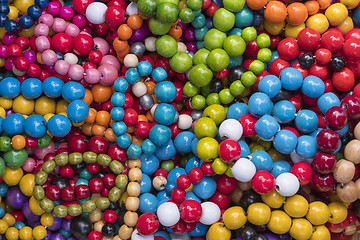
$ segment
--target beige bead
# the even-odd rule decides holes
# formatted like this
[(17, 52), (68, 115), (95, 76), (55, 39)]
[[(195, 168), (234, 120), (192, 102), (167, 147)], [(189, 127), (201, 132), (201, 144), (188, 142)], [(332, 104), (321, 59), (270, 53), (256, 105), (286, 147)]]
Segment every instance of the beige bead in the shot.
[(93, 223), (97, 222), (101, 220), (102, 214), (101, 210), (97, 208), (98, 209), (94, 209), (96, 210), (90, 212), (89, 215), (89, 220)]
[(354, 129), (354, 135), (357, 140), (360, 140), (360, 122), (358, 123), (357, 124)]
[(128, 226), (124, 224), (125, 225), (122, 225), (119, 229), (118, 234), (120, 238), (120, 239), (125, 240), (129, 239), (131, 236), (133, 232), (133, 228), (129, 227)]
[(137, 56), (134, 54), (127, 54), (124, 59), (124, 65), (128, 68), (133, 68), (137, 67), (139, 61)]
[(238, 188), (236, 188), (231, 194), (231, 199), (234, 204), (238, 204), (240, 201), (243, 195), (243, 191)]
[(350, 183), (344, 184), (338, 184), (336, 188), (336, 192), (338, 196), (341, 200), (342, 201), (347, 203), (351, 203), (357, 200), (359, 195), (359, 190), (357, 184), (352, 181), (348, 182)]
[(353, 178), (355, 174), (355, 167), (354, 163), (351, 162), (344, 159), (341, 159), (341, 160), (337, 162), (334, 171), (334, 176), (335, 180), (341, 183), (345, 184), (351, 181)]
[(95, 223), (94, 226), (94, 231), (96, 231), (101, 232), (102, 230), (103, 225), (104, 227), (104, 222), (103, 221), (99, 221)]
[(142, 179), (142, 170), (141, 172), (140, 168), (131, 168), (129, 171), (128, 176), (130, 181), (133, 182), (140, 182)]
[(345, 158), (346, 159), (354, 163), (355, 164), (359, 164), (360, 162), (360, 141), (355, 139), (351, 141), (345, 146), (344, 154)]
[(154, 188), (158, 191), (160, 191), (164, 190), (167, 183), (167, 179), (165, 177), (161, 176), (157, 176), (153, 179), (152, 183)]
[(243, 191), (247, 191), (247, 190), (251, 189), (251, 185), (250, 182), (239, 182), (238, 185), (239, 189)]
[(140, 184), (136, 182), (130, 182), (127, 187), (127, 192), (130, 197), (136, 197), (140, 195)]
[(141, 163), (140, 159), (132, 159), (128, 160), (127, 166), (131, 169), (134, 168), (141, 168)]
[(139, 207), (139, 198), (137, 197), (128, 197), (125, 202), (126, 209), (129, 211), (137, 211)]
[(131, 227), (135, 227), (138, 219), (138, 214), (135, 212), (131, 211), (127, 211), (124, 216), (124, 222), (127, 226)]

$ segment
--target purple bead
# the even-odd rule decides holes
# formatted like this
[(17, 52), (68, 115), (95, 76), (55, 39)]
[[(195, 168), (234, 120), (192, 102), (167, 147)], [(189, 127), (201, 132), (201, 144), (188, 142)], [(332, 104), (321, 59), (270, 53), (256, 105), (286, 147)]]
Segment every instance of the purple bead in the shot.
[(188, 24), (187, 23), (183, 23), (180, 19), (178, 24), (182, 29), (183, 31), (188, 28)]
[(195, 29), (193, 28), (189, 28), (185, 30), (184, 35), (186, 40), (190, 42), (191, 42), (196, 40), (195, 33)]
[(67, 20), (71, 20), (74, 14), (74, 10), (71, 8), (67, 6), (62, 7), (60, 9), (59, 16), (64, 19)]
[(62, 218), (58, 218), (54, 216), (54, 222), (52, 226), (48, 227), (49, 230), (54, 231), (55, 231), (61, 228), (62, 220)]
[(83, 15), (78, 14), (76, 15), (72, 18), (72, 23), (73, 23), (80, 28), (84, 28), (86, 26), (87, 22), (87, 20), (85, 16)]
[(12, 71), (12, 68), (14, 64), (15, 60), (15, 58), (13, 57), (9, 58), (7, 58), (5, 62), (4, 66), (8, 71)]
[(54, 2), (49, 2), (49, 3), (46, 10), (47, 10), (48, 13), (54, 16), (57, 16), (59, 14), (60, 10), (61, 6), (62, 7), (60, 2), (56, 2), (52, 1)]
[(5, 34), (2, 40), (2, 43), (6, 45), (10, 45), (10, 44), (14, 43), (17, 37), (17, 36), (18, 35), (14, 34), (5, 33)]
[(23, 53), (23, 57), (25, 57), (29, 62), (30, 63), (35, 63), (37, 60), (36, 56), (36, 52), (32, 50), (29, 50)]
[(234, 240), (243, 240), (240, 236), (236, 238), (231, 239)]
[(0, 45), (0, 58), (8, 58), (8, 52), (7, 54), (8, 47), (5, 45)]
[(54, 235), (53, 233), (51, 240), (66, 240), (66, 239), (63, 235), (59, 233), (55, 233)]
[(71, 221), (66, 219), (63, 219), (61, 226), (64, 230), (69, 231), (71, 231), (70, 225)]
[(43, 240), (51, 240), (52, 234), (50, 230), (47, 230), (47, 234)]
[(20, 188), (16, 187), (12, 188), (10, 188), (6, 196), (7, 201), (10, 206), (15, 209), (22, 209), (22, 208), (24, 204), (27, 200), (27, 197), (21, 192)]
[(46, 70), (51, 74), (56, 74), (56, 72), (54, 66), (55, 65), (48, 65), (44, 64), (40, 66), (43, 67), (41, 68)]
[(187, 47), (187, 51), (196, 53), (197, 49), (196, 43), (194, 42), (187, 42), (186, 45)]
[(272, 233), (268, 233), (264, 235), (270, 240), (281, 240), (280, 235), (274, 234)]
[(14, 112), (12, 109), (12, 108), (8, 109), (6, 111), (6, 116), (13, 114)]
[(144, 40), (147, 36), (149, 32), (149, 30), (148, 25), (144, 23), (139, 29), (135, 30), (133, 30), (133, 33), (130, 39), (129, 40), (129, 41), (136, 42)]

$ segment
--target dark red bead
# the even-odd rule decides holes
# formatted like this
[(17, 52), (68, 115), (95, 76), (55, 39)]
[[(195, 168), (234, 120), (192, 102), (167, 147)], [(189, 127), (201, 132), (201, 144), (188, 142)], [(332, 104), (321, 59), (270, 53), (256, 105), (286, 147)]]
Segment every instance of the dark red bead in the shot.
[(104, 185), (101, 179), (99, 178), (94, 178), (89, 181), (89, 186), (92, 193), (99, 193), (103, 190), (104, 186)]
[(65, 187), (61, 190), (61, 194), (62, 200), (67, 201), (71, 201), (75, 200), (75, 192), (73, 188), (69, 187)]
[(57, 201), (61, 199), (61, 191), (60, 187), (53, 185), (51, 185), (47, 187), (46, 191), (46, 195), (49, 199), (53, 201)]
[(88, 186), (84, 185), (79, 185), (75, 187), (75, 190), (76, 198), (80, 200), (87, 198), (90, 196), (90, 188)]

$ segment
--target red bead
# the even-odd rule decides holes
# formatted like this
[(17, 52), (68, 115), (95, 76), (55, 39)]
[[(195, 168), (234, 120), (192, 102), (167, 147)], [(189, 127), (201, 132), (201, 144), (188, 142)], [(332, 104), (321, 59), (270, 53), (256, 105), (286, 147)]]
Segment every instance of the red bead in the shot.
[(306, 28), (302, 30), (299, 33), (297, 38), (299, 46), (303, 49), (308, 50), (312, 50), (316, 48), (319, 45), (321, 36), (320, 35), (316, 30), (310, 28)]
[(114, 30), (118, 28), (121, 24), (125, 23), (125, 15), (126, 13), (125, 8), (123, 8), (119, 6), (110, 6), (106, 11), (105, 16), (105, 20), (108, 26)]
[(334, 53), (342, 49), (344, 42), (344, 38), (341, 32), (339, 31), (328, 31), (324, 33), (321, 38), (321, 43), (323, 46), (325, 48), (329, 50), (333, 53)]
[(251, 182), (251, 185), (255, 192), (259, 193), (260, 194), (265, 194), (269, 193), (275, 189), (275, 180), (274, 176), (270, 173), (266, 171), (262, 170), (258, 171), (257, 171), (253, 178)]
[(124, 163), (127, 157), (126, 149), (123, 149), (118, 146), (116, 145), (118, 144), (114, 144), (108, 149), (107, 153), (112, 160), (116, 160), (122, 162), (120, 163)]
[(196, 222), (200, 219), (202, 211), (202, 208), (200, 203), (194, 200), (185, 200), (185, 201), (181, 203), (179, 208), (180, 212), (180, 216), (183, 221), (186, 222)]
[(137, 222), (136, 227), (139, 233), (145, 235), (153, 235), (158, 229), (160, 225), (158, 220), (156, 214), (152, 213), (144, 213), (139, 217)]
[(8, 56), (11, 57), (17, 57), (21, 56), (22, 52), (22, 50), (20, 46), (16, 44), (10, 44), (8, 47)]
[(251, 137), (256, 135), (255, 126), (256, 123), (258, 119), (250, 114), (244, 114), (239, 120), (243, 128), (243, 133), (244, 137)]
[(60, 200), (61, 196), (61, 191), (60, 187), (59, 187), (55, 185), (49, 185), (51, 186), (47, 187), (46, 191), (46, 195), (49, 199), (53, 201), (57, 201)]
[(75, 192), (73, 188), (69, 187), (65, 187), (61, 190), (61, 194), (62, 200), (67, 201), (71, 201), (75, 200)]
[(73, 177), (74, 173), (74, 171), (70, 165), (71, 164), (68, 164), (64, 166), (60, 166), (59, 171), (61, 176), (65, 178), (69, 178)]
[(191, 181), (189, 177), (185, 175), (181, 175), (177, 178), (176, 182), (176, 186), (180, 189), (184, 190), (190, 187), (191, 183)]
[(114, 174), (110, 173), (108, 174), (107, 174), (102, 178), (104, 179), (102, 179), (105, 186), (105, 187), (110, 188), (114, 187), (115, 185), (116, 176)]
[(328, 68), (327, 66), (316, 63), (313, 63), (308, 69), (308, 71), (309, 75), (313, 75), (318, 77), (323, 80), (325, 80), (327, 78), (328, 74)]
[(102, 55), (101, 51), (99, 50), (91, 50), (88, 57), (90, 62), (94, 64), (99, 64), (101, 61), (103, 56)]
[(238, 182), (235, 178), (231, 177), (226, 176), (228, 175), (223, 174), (223, 175), (218, 176), (216, 180), (217, 186), (217, 191), (218, 191), (223, 194), (230, 194), (237, 188)]
[[(341, 101), (341, 107), (346, 110), (348, 116), (351, 118), (355, 119), (360, 117), (360, 102), (359, 98), (353, 95), (346, 95)], [(356, 85), (359, 86), (358, 89), (360, 86), (360, 85)], [(355, 92), (355, 88), (356, 88), (355, 86), (354, 90)]]
[(88, 240), (101, 240), (102, 238), (102, 233), (97, 231), (91, 231), (88, 236)]
[(69, 35), (65, 33), (58, 33), (54, 35), (51, 40), (51, 45), (54, 51), (59, 52), (63, 54), (65, 54), (71, 51), (72, 49), (72, 42), (73, 38)]
[(13, 211), (11, 214), (15, 219), (17, 221), (24, 222), (26, 220), (25, 217), (24, 213), (20, 210), (15, 210), (17, 211)]
[(41, 69), (40, 66), (39, 66), (36, 64), (31, 63), (30, 65), (29, 63), (29, 66), (26, 72), (26, 74), (30, 77), (39, 77), (41, 73)]
[(75, 37), (74, 37), (72, 41), (72, 45), (73, 51), (77, 54), (81, 56), (87, 56), (93, 47), (94, 46), (94, 42), (92, 37), (87, 34), (80, 34)]
[(25, 50), (29, 48), (30, 44), (30, 43), (29, 39), (23, 36), (19, 36), (21, 37), (17, 37), (15, 41), (16, 44), (19, 45), (22, 50)]
[(343, 92), (349, 91), (354, 86), (355, 82), (355, 76), (353, 72), (348, 68), (345, 67), (342, 71), (336, 72), (334, 72), (332, 78), (332, 82), (335, 88), (340, 91)]
[(69, 152), (72, 153), (76, 152), (83, 153), (87, 150), (87, 141), (86, 143), (87, 138), (83, 135), (75, 135), (77, 136), (73, 136), (69, 141), (68, 139), (69, 145), (68, 143)]
[(133, 109), (132, 108), (128, 108), (126, 109), (125, 109), (123, 121), (127, 126), (131, 126), (136, 124), (138, 121), (138, 116), (137, 112)]
[(215, 173), (212, 168), (212, 164), (208, 162), (209, 163), (203, 163), (200, 168), (201, 168), (202, 171), (205, 176), (211, 176), (215, 175)]
[(87, 172), (88, 170), (91, 174), (95, 174), (99, 172), (98, 171), (100, 170), (100, 165), (97, 163), (88, 163), (86, 166)]
[(297, 57), (299, 53), (299, 46), (295, 39), (291, 38), (286, 38), (282, 40), (281, 40), (278, 45), (277, 48), (278, 53), (280, 58), (284, 60), (289, 61)]
[(326, 112), (325, 117), (326, 125), (333, 130), (339, 130), (343, 128), (346, 124), (348, 119), (346, 110), (345, 110), (341, 107), (337, 106), (333, 106)]
[(103, 215), (103, 221), (107, 223), (115, 223), (117, 219), (117, 215), (116, 211), (112, 210), (106, 210)]
[(100, 23), (102, 24), (98, 24), (96, 25), (94, 30), (95, 34), (101, 37), (105, 37), (108, 34), (109, 28), (105, 23)]
[(168, 173), (165, 169), (161, 168), (159, 168), (159, 170), (158, 168), (154, 174), (154, 177), (158, 176), (162, 176), (166, 178), (167, 178), (168, 174)]
[[(248, 56), (248, 57), (256, 59), (259, 51), (261, 49), (257, 46), (256, 41), (256, 40), (253, 41), (248, 43), (245, 51), (246, 56)], [(248, 66), (244, 65), (247, 69), (248, 69)]]
[(281, 40), (281, 37), (279, 36), (272, 36), (271, 34), (270, 39), (271, 44), (270, 42), (270, 48), (275, 49), (276, 49), (278, 45)]
[(208, 9), (211, 5), (212, 4), (211, 0), (204, 0), (202, 3), (202, 9)]
[(174, 100), (174, 102), (180, 102), (184, 100), (184, 95), (183, 91), (184, 83), (180, 81), (174, 81), (173, 83), (176, 89), (176, 96)]
[(33, 148), (37, 147), (38, 143), (38, 139), (28, 136), (26, 137), (25, 138), (26, 148), (29, 149), (35, 149)]
[(172, 231), (177, 234), (181, 234), (185, 232), (186, 230), (186, 223), (182, 220), (180, 219), (175, 225), (171, 227)]
[(340, 137), (338, 133), (332, 130), (327, 129), (323, 129), (317, 134), (316, 139), (318, 149), (326, 153), (332, 153), (336, 151), (340, 144)]
[(346, 40), (343, 46), (343, 52), (345, 55), (347, 57), (351, 59), (360, 59), (360, 39), (352, 38)]
[(231, 202), (231, 195), (227, 194), (223, 194), (217, 191), (210, 197), (209, 201), (210, 201), (218, 205), (220, 209), (227, 209)]
[(143, 121), (141, 121), (137, 123), (135, 129), (134, 133), (139, 137), (144, 138), (148, 138), (150, 130), (151, 130), (151, 124), (147, 122)]
[(169, 127), (171, 131), (171, 138), (173, 139), (179, 134), (183, 131), (179, 128), (177, 123), (173, 123), (175, 124), (171, 124)]
[(215, 13), (219, 8), (216, 4), (212, 3), (207, 9), (206, 11), (207, 15), (211, 18), (213, 17)]
[(185, 200), (186, 196), (186, 192), (183, 190), (179, 188), (175, 188), (171, 193), (171, 198), (175, 203), (179, 203), (179, 204), (183, 202)]
[(226, 163), (231, 163), (236, 160), (240, 158), (241, 154), (241, 149), (240, 144), (236, 141), (231, 139), (227, 139), (227, 140), (222, 141), (219, 146), (219, 155), (222, 160)]
[(94, 178), (89, 181), (89, 186), (92, 193), (99, 193), (103, 190), (104, 186), (104, 185), (101, 179), (99, 178)]
[(88, 144), (88, 150), (93, 152), (97, 154), (106, 154), (107, 151), (109, 147), (109, 143), (107, 139), (103, 137), (99, 136), (95, 136), (91, 138)]
[(319, 173), (316, 172), (313, 176), (312, 181), (315, 191), (320, 192), (327, 192), (331, 190), (334, 186), (335, 184), (335, 180), (332, 173), (323, 175)]
[(279, 77), (281, 71), (286, 68), (290, 67), (290, 66), (289, 62), (286, 61), (281, 59), (277, 59), (273, 61), (270, 64), (268, 69), (269, 73), (274, 75), (278, 77)]
[(90, 188), (88, 186), (84, 185), (79, 185), (75, 187), (75, 190), (76, 198), (80, 200), (87, 198), (90, 196)]
[(15, 68), (20, 71), (26, 71), (28, 69), (29, 65), (29, 61), (24, 57), (21, 56), (17, 58), (14, 63)]
[(301, 187), (306, 185), (309, 184), (312, 179), (313, 175), (313, 170), (309, 163), (303, 162), (299, 162), (295, 164), (294, 164), (291, 169), (291, 173), (293, 174), (299, 179)]
[(88, 7), (92, 2), (93, 4), (93, 0), (75, 0), (71, 3), (73, 3), (73, 6), (74, 10), (80, 14), (85, 14), (87, 6)]
[(323, 48), (319, 48), (321, 49), (316, 50), (315, 54), (315, 58), (318, 63), (321, 64), (325, 65), (329, 63), (331, 59), (332, 55), (332, 54), (329, 49)]

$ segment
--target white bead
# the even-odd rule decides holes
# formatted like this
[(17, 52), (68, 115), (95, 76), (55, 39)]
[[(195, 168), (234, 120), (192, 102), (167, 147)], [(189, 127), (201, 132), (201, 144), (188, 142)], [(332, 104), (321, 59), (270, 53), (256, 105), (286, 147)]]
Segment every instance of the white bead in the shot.
[(234, 119), (226, 119), (226, 120), (222, 122), (219, 128), (219, 136), (222, 138), (231, 139), (237, 141), (240, 139), (243, 133), (243, 128), (240, 122)]
[(142, 235), (139, 233), (137, 229), (135, 229), (132, 234), (131, 237), (132, 240), (154, 240), (154, 235)]
[(131, 3), (127, 6), (126, 10), (126, 14), (129, 16), (136, 14), (138, 14), (138, 11), (137, 4), (133, 2), (129, 2)]
[(281, 195), (287, 197), (293, 196), (294, 195), (298, 192), (300, 185), (298, 178), (293, 174), (291, 173), (281, 173), (276, 179), (276, 191)]
[(166, 202), (162, 204), (157, 208), (157, 214), (159, 221), (163, 226), (167, 226), (167, 227), (175, 225), (180, 219), (180, 213), (178, 208), (176, 204), (171, 202)]
[(240, 159), (236, 161), (236, 163), (232, 166), (231, 171), (231, 172), (236, 179), (241, 182), (248, 182), (252, 179), (256, 172), (256, 168), (254, 164), (249, 159), (245, 158), (240, 158)]
[(202, 214), (200, 219), (199, 220), (202, 224), (209, 225), (211, 225), (219, 220), (221, 216), (221, 212), (220, 209), (217, 204), (216, 204), (212, 202), (205, 202), (201, 204), (202, 208)]
[(147, 37), (145, 40), (145, 44), (146, 50), (152, 52), (156, 51), (156, 44), (155, 46), (156, 38), (154, 37)]
[(183, 232), (185, 233), (178, 234), (174, 233), (170, 233), (171, 240), (190, 240), (191, 238), (187, 232)]
[(14, 64), (12, 67), (12, 69), (13, 73), (17, 76), (24, 76), (26, 73), (26, 71), (21, 71), (17, 69), (16, 68)]
[(147, 93), (147, 89), (146, 85), (142, 82), (136, 82), (132, 87), (132, 91), (135, 96), (139, 98), (140, 97), (146, 94)]
[(186, 114), (181, 114), (179, 117), (178, 123), (178, 127), (182, 130), (186, 130), (190, 128), (191, 128), (192, 124), (192, 117)]
[(64, 60), (70, 64), (70, 65), (77, 64), (78, 60), (78, 58), (75, 54), (71, 53), (66, 53), (64, 56)]
[(86, 14), (85, 14), (88, 21), (94, 24), (100, 24), (105, 22), (105, 14), (108, 7), (107, 6), (107, 5), (101, 2), (93, 2), (88, 6), (86, 10)]
[(303, 158), (297, 154), (295, 150), (290, 154), (290, 157), (293, 163), (295, 164), (299, 162), (306, 162), (310, 164), (312, 163), (313, 159), (314, 158)]
[(136, 55), (134, 54), (127, 54), (124, 59), (124, 65), (128, 68), (133, 68), (137, 67), (138, 63), (138, 59)]
[(187, 46), (182, 42), (177, 42), (178, 50), (178, 52), (186, 52), (187, 50)]
[(152, 108), (150, 110), (151, 115), (154, 116), (154, 112), (155, 110), (158, 105), (159, 104), (154, 104)]

